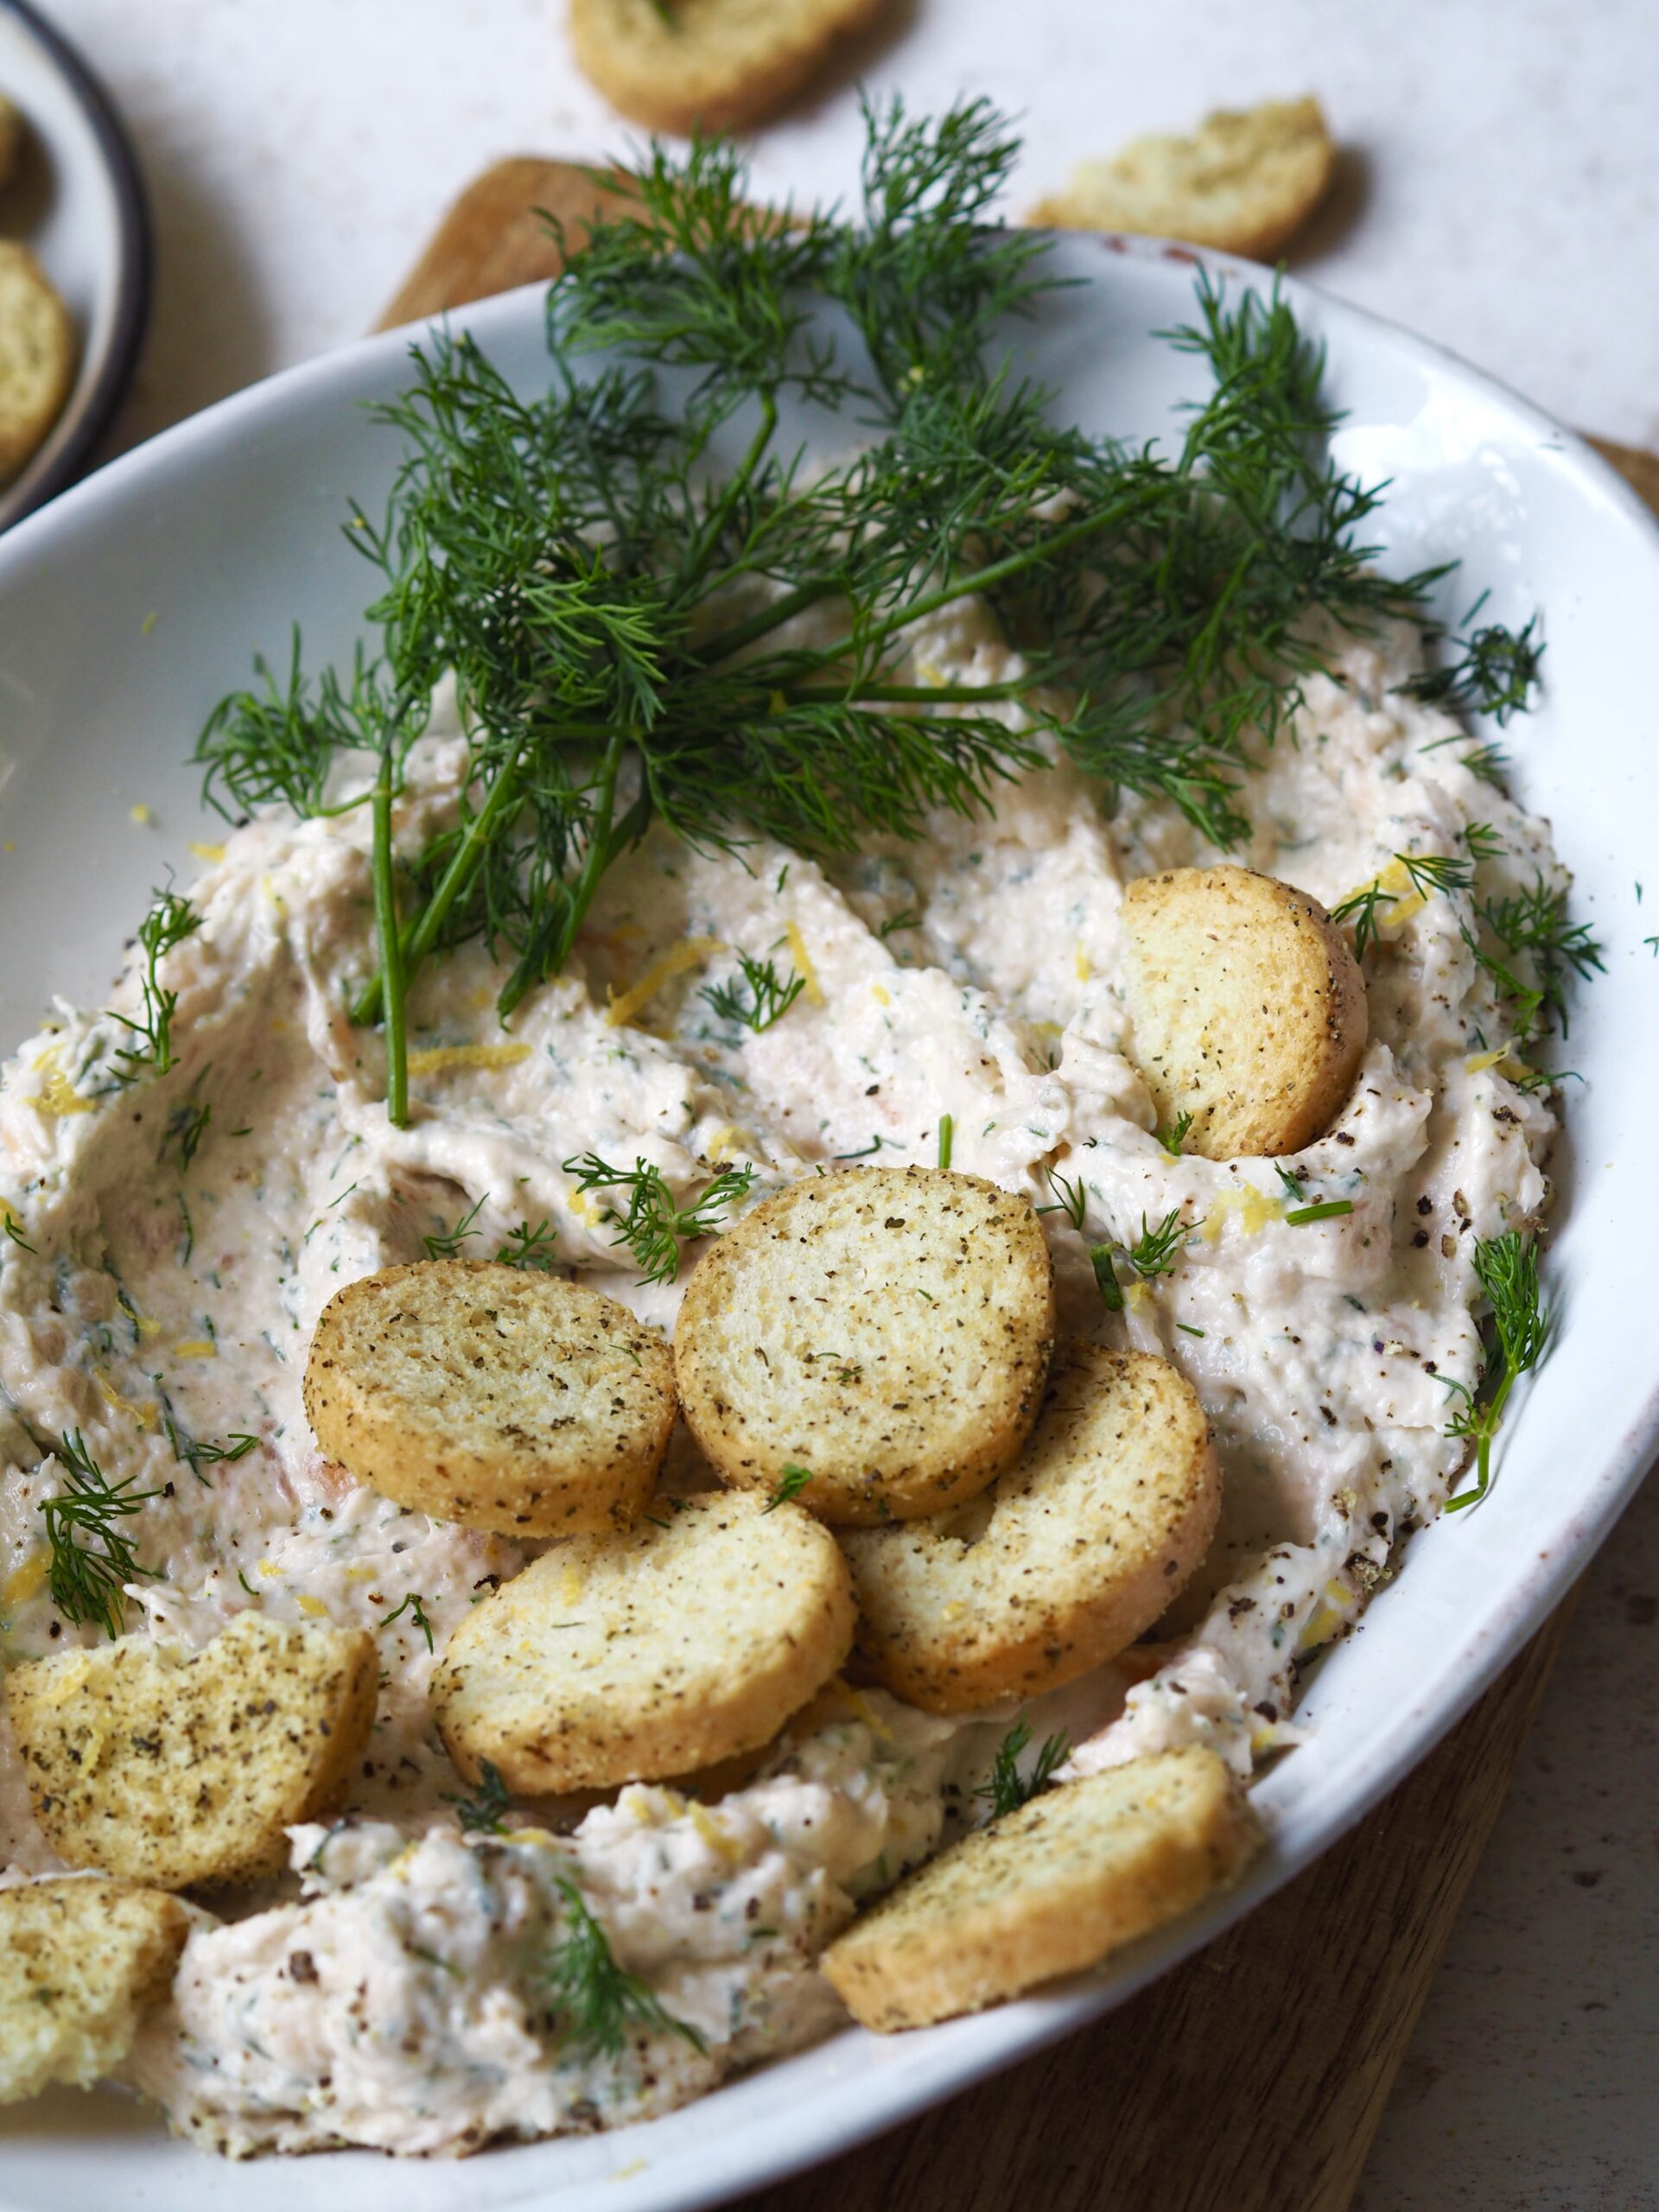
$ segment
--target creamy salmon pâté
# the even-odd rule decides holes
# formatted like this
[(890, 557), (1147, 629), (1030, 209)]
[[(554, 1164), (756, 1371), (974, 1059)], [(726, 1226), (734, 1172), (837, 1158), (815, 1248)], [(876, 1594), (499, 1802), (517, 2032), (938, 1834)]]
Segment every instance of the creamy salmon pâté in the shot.
[[(425, 1700), (444, 1638), (524, 1555), (511, 1543), (405, 1511), (325, 1462), (306, 1426), (299, 1387), (313, 1325), (341, 1285), (441, 1241), (475, 1257), (526, 1249), (671, 1330), (683, 1280), (646, 1281), (580, 1160), (649, 1164), (689, 1206), (725, 1167), (753, 1169), (728, 1215), (797, 1178), (859, 1161), (936, 1164), (948, 1126), (952, 1164), (1044, 1205), (1066, 1330), (1173, 1360), (1198, 1391), (1224, 1471), (1222, 1528), (1198, 1577), (1147, 1641), (1028, 1715), (1037, 1733), (1065, 1726), (1078, 1771), (1186, 1742), (1213, 1745), (1237, 1771), (1295, 1740), (1298, 1669), (1351, 1624), (1465, 1462), (1448, 1410), (1482, 1370), (1474, 1247), (1541, 1216), (1554, 1119), (1520, 1060), (1491, 966), (1477, 958), (1473, 901), (1566, 886), (1547, 830), (1465, 764), (1459, 724), (1401, 689), (1421, 660), (1414, 631), (1339, 640), (1271, 749), (1239, 778), (1248, 863), (1335, 905), (1372, 886), (1369, 1046), (1335, 1123), (1294, 1158), (1214, 1162), (1170, 1148), (1136, 1069), (1122, 979), (1119, 902), (1133, 876), (1219, 857), (1169, 804), (1105, 795), (1057, 755), (999, 785), (979, 819), (943, 810), (915, 842), (871, 836), (858, 858), (823, 864), (757, 839), (734, 854), (698, 854), (658, 829), (610, 869), (564, 970), (498, 1018), (499, 972), (478, 942), (428, 964), (410, 995), (409, 1126), (389, 1120), (380, 1038), (346, 1011), (375, 962), (367, 817), (256, 815), (181, 888), (200, 925), (167, 954), (171, 1066), (116, 1081), (146, 976), (136, 949), (107, 1013), (62, 1005), (7, 1065), (0, 1091), (0, 1184), (13, 1234), (0, 1247), (0, 1632), (8, 1664), (99, 1637), (55, 1601), (42, 1505), (72, 1486), (67, 1438), (134, 1498), (126, 1624), (199, 1646), (243, 1610), (372, 1630), (384, 1670), (375, 1732), (340, 1821), (294, 1830), (290, 1883), (222, 1921), (202, 1913), (129, 2070), (182, 2131), (233, 2155), (353, 2143), (429, 2153), (611, 2124), (665, 2109), (841, 2017), (813, 1961), (855, 1908), (963, 1823), (1015, 1708), (944, 1723), (872, 1691), (816, 1713), (733, 1788), (707, 1802), (659, 1786), (469, 1826)], [(542, 1967), (548, 1930), (571, 1884), (659, 2009), (609, 2049), (564, 2045)], [(912, 637), (918, 683), (998, 684), (1015, 659), (988, 611), (968, 601)], [(443, 696), (411, 760), (396, 835), (411, 853), (454, 813), (465, 746)], [(0, 1855), (12, 1879), (54, 1870), (13, 1748), (0, 1745)], [(1176, 1214), (1170, 1263), (1103, 1302), (1095, 1259)], [(800, 986), (766, 1027), (732, 1018), (742, 954)], [(1478, 884), (1418, 884), (1398, 855), (1476, 854)]]

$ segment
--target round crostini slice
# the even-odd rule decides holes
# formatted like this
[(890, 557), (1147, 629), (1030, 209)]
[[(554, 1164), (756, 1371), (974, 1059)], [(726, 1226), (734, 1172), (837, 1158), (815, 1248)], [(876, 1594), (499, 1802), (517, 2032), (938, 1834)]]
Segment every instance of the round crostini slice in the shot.
[(537, 1796), (685, 1776), (765, 1744), (841, 1667), (851, 1646), (855, 1618), (850, 1575), (833, 1535), (800, 1508), (727, 1491), (658, 1502), (629, 1532), (563, 1540), (480, 1604), (449, 1639), (432, 1681), (431, 1706), (451, 1758), (467, 1781), (477, 1782), (488, 1761), (513, 1791)]
[(5, 1706), (39, 1827), (62, 1861), (167, 1890), (251, 1884), (282, 1872), (288, 1861), (288, 1827), (334, 1813), (344, 1799), (370, 1739), (378, 1703), (378, 1652), (366, 1630), (280, 1623), (251, 1610), (239, 1614), (199, 1650), (143, 1632), (16, 1665), (4, 1681)]
[(1158, 1618), (1202, 1558), (1214, 1533), (1220, 1502), (1219, 1476), (1205, 1414), (1191, 1386), (1173, 1366), (1159, 1357), (1065, 1339), (1056, 1352), (1037, 1426), (1020, 1460), (981, 1497), (954, 1513), (887, 1530), (848, 1530), (842, 1537), (861, 1612), (858, 1654), (882, 1684), (905, 1700), (940, 1714), (969, 1711), (1059, 1686), (1111, 1659)]
[(1052, 1979), (1084, 1969), (1192, 1909), (1214, 1891), (1232, 1885), (1262, 1846), (1263, 1832), (1243, 1790), (1212, 1750), (1193, 1745), (1131, 1761), (1053, 1789), (952, 1847), (909, 1877), (827, 1948), (819, 1964), (857, 2022), (880, 2032), (917, 2027), (1002, 2002)]
[(849, 46), (861, 38), (890, 10), (891, 0), (675, 0), (671, 9), (663, 0), (569, 0), (569, 30), (578, 67), (622, 114), (653, 131), (690, 136), (695, 130), (728, 133), (752, 129), (804, 91)]
[(931, 1513), (976, 1494), (1017, 1457), (1036, 1416), (1056, 1330), (1052, 1265), (1041, 1224), (1027, 1200), (970, 1175), (913, 1167), (857, 1169), (802, 1179), (748, 1212), (702, 1260), (691, 1276), (674, 1333), (675, 1370), (684, 1418), (702, 1451), (729, 1484), (791, 1496), (829, 1523), (871, 1526)]
[(321, 1449), (354, 1478), (410, 1509), (474, 1529), (523, 1538), (626, 1528), (651, 1497), (677, 1416), (671, 1359), (664, 1342), (614, 1300), (559, 1278), (484, 1260), (443, 1259), (389, 1268), (346, 1286), (326, 1306), (315, 1333), (303, 1382), (306, 1410)]
[(0, 1891), (0, 2105), (31, 2097), (54, 2081), (86, 2088), (115, 2070), (130, 2050), (143, 2011), (164, 1999), (191, 1924), (187, 1909), (168, 1893), (105, 1879), (72, 1876), (21, 1882)]
[(1363, 977), (1345, 939), (1316, 899), (1274, 879), (1233, 866), (1171, 870), (1131, 881), (1122, 900), (1127, 1002), (1133, 1027), (1133, 1054), (1165, 1128), (1190, 1116), (1184, 1149), (1212, 1160), (1282, 1154), (1300, 1149), (1325, 1132), (1348, 1096), (1367, 1039), (1368, 1009)]

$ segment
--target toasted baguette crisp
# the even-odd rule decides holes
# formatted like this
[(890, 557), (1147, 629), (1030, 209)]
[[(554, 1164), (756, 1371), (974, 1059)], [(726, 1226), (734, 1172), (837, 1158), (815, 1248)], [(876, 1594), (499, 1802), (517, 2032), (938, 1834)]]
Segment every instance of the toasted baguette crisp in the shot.
[(982, 1497), (957, 1513), (888, 1529), (849, 1531), (843, 1538), (860, 1611), (858, 1652), (883, 1685), (909, 1702), (940, 1714), (968, 1711), (1064, 1684), (1115, 1656), (1157, 1619), (1208, 1549), (1219, 1509), (1220, 1483), (1205, 1414), (1188, 1382), (1166, 1360), (1067, 1340), (1057, 1350), (1039, 1420), (1020, 1458)]
[(855, 1620), (849, 1573), (833, 1536), (810, 1516), (788, 1503), (768, 1512), (757, 1497), (721, 1491), (662, 1503), (627, 1534), (564, 1539), (479, 1605), (450, 1638), (432, 1682), (431, 1706), (456, 1767), (474, 1782), (489, 1760), (514, 1790), (534, 1795), (685, 1775), (766, 1743), (842, 1664), (850, 1647)]
[(1029, 1202), (973, 1177), (914, 1167), (855, 1170), (803, 1179), (753, 1210), (714, 1246), (693, 1272), (677, 1325), (673, 1354), (683, 1415), (699, 1446), (728, 1483), (772, 1491), (791, 1466), (810, 1474), (799, 1501), (829, 1522), (869, 1525), (938, 1511), (980, 1491), (1017, 1456), (1036, 1416), (1055, 1330), (1051, 1262), (1040, 1224)]
[(741, 131), (753, 127), (808, 88), (842, 48), (870, 32), (887, 11), (889, 0), (570, 0), (569, 29), (578, 66), (620, 112), (652, 130), (686, 136), (699, 127), (707, 131)]
[(39, 1826), (63, 1860), (167, 1889), (245, 1884), (280, 1871), (286, 1863), (285, 1827), (334, 1811), (367, 1742), (376, 1708), (378, 1662), (374, 1638), (365, 1631), (279, 1624), (250, 1611), (197, 1652), (142, 1634), (19, 1665), (5, 1679), (5, 1698)]
[(47, 437), (72, 387), (78, 354), (75, 327), (66, 305), (29, 250), (17, 243), (0, 239), (0, 486), (16, 478)]
[(1052, 1978), (1082, 1970), (1191, 1909), (1213, 1891), (1231, 1884), (1262, 1846), (1261, 1826), (1244, 1794), (1214, 1751), (1193, 1746), (1135, 1760), (1057, 1788), (954, 1846), (911, 1876), (829, 1948), (819, 1964), (859, 2023), (880, 2032), (918, 2026), (1004, 2001)]
[(54, 2081), (86, 2088), (118, 2067), (131, 2046), (141, 2011), (164, 1996), (190, 1926), (187, 1910), (170, 1895), (95, 1878), (53, 1878), (0, 1891), (0, 2103), (27, 2098)]
[(390, 1268), (346, 1286), (326, 1306), (314, 1337), (304, 1382), (306, 1408), (320, 1446), (353, 1476), (409, 1508), (476, 1529), (524, 1537), (626, 1528), (649, 1497), (676, 1421), (671, 1358), (662, 1339), (614, 1300), (557, 1278), (489, 1262), (448, 1259)]
[(1133, 1027), (1133, 1054), (1165, 1128), (1190, 1113), (1185, 1150), (1214, 1160), (1297, 1151), (1322, 1134), (1345, 1102), (1366, 1041), (1369, 1017), (1363, 979), (1348, 944), (1316, 899), (1276, 880), (1230, 865), (1205, 869), (1176, 869), (1131, 881), (1123, 899), (1126, 997)]
[(1068, 189), (1033, 207), (1028, 220), (1034, 225), (1145, 234), (1186, 241), (1257, 259), (1273, 259), (1313, 213), (1330, 181), (1335, 150), (1318, 101), (1306, 97), (1294, 102), (1268, 101), (1245, 112), (1216, 111), (1192, 137), (1155, 136), (1136, 140), (1111, 159), (1077, 164)]

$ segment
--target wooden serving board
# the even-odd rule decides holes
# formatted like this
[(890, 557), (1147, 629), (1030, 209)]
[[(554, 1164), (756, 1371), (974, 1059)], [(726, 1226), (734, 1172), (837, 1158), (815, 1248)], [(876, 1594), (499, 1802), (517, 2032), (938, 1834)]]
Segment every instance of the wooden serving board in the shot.
[[(1304, 1874), (1210, 1948), (1100, 2022), (980, 2088), (815, 2171), (743, 2200), (747, 2212), (1347, 2212), (1429, 1984), (1503, 1797), (1521, 1744), (1567, 1629), (1569, 1599), (1464, 1720), (1381, 1808)], [(545, 214), (577, 236), (607, 196), (588, 171), (568, 163), (520, 156), (494, 165), (461, 194), (376, 327), (391, 328), (558, 272), (560, 256)], [(1599, 448), (1659, 512), (1659, 457), (1597, 440)]]

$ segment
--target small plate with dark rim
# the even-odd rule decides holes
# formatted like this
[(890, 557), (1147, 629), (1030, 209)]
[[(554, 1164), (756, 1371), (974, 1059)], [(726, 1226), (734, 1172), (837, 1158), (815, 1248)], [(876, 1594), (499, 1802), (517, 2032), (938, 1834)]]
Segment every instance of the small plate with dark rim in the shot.
[(0, 489), (0, 531), (41, 504), (82, 474), (131, 379), (148, 317), (152, 268), (149, 221), (142, 180), (124, 126), (104, 89), (72, 46), (24, 0), (0, 0), (0, 92), (21, 111), (26, 137), (16, 174), (0, 193), (0, 238), (22, 242), (32, 251), (72, 311), (81, 346), (73, 386), (50, 433), (19, 475)]

